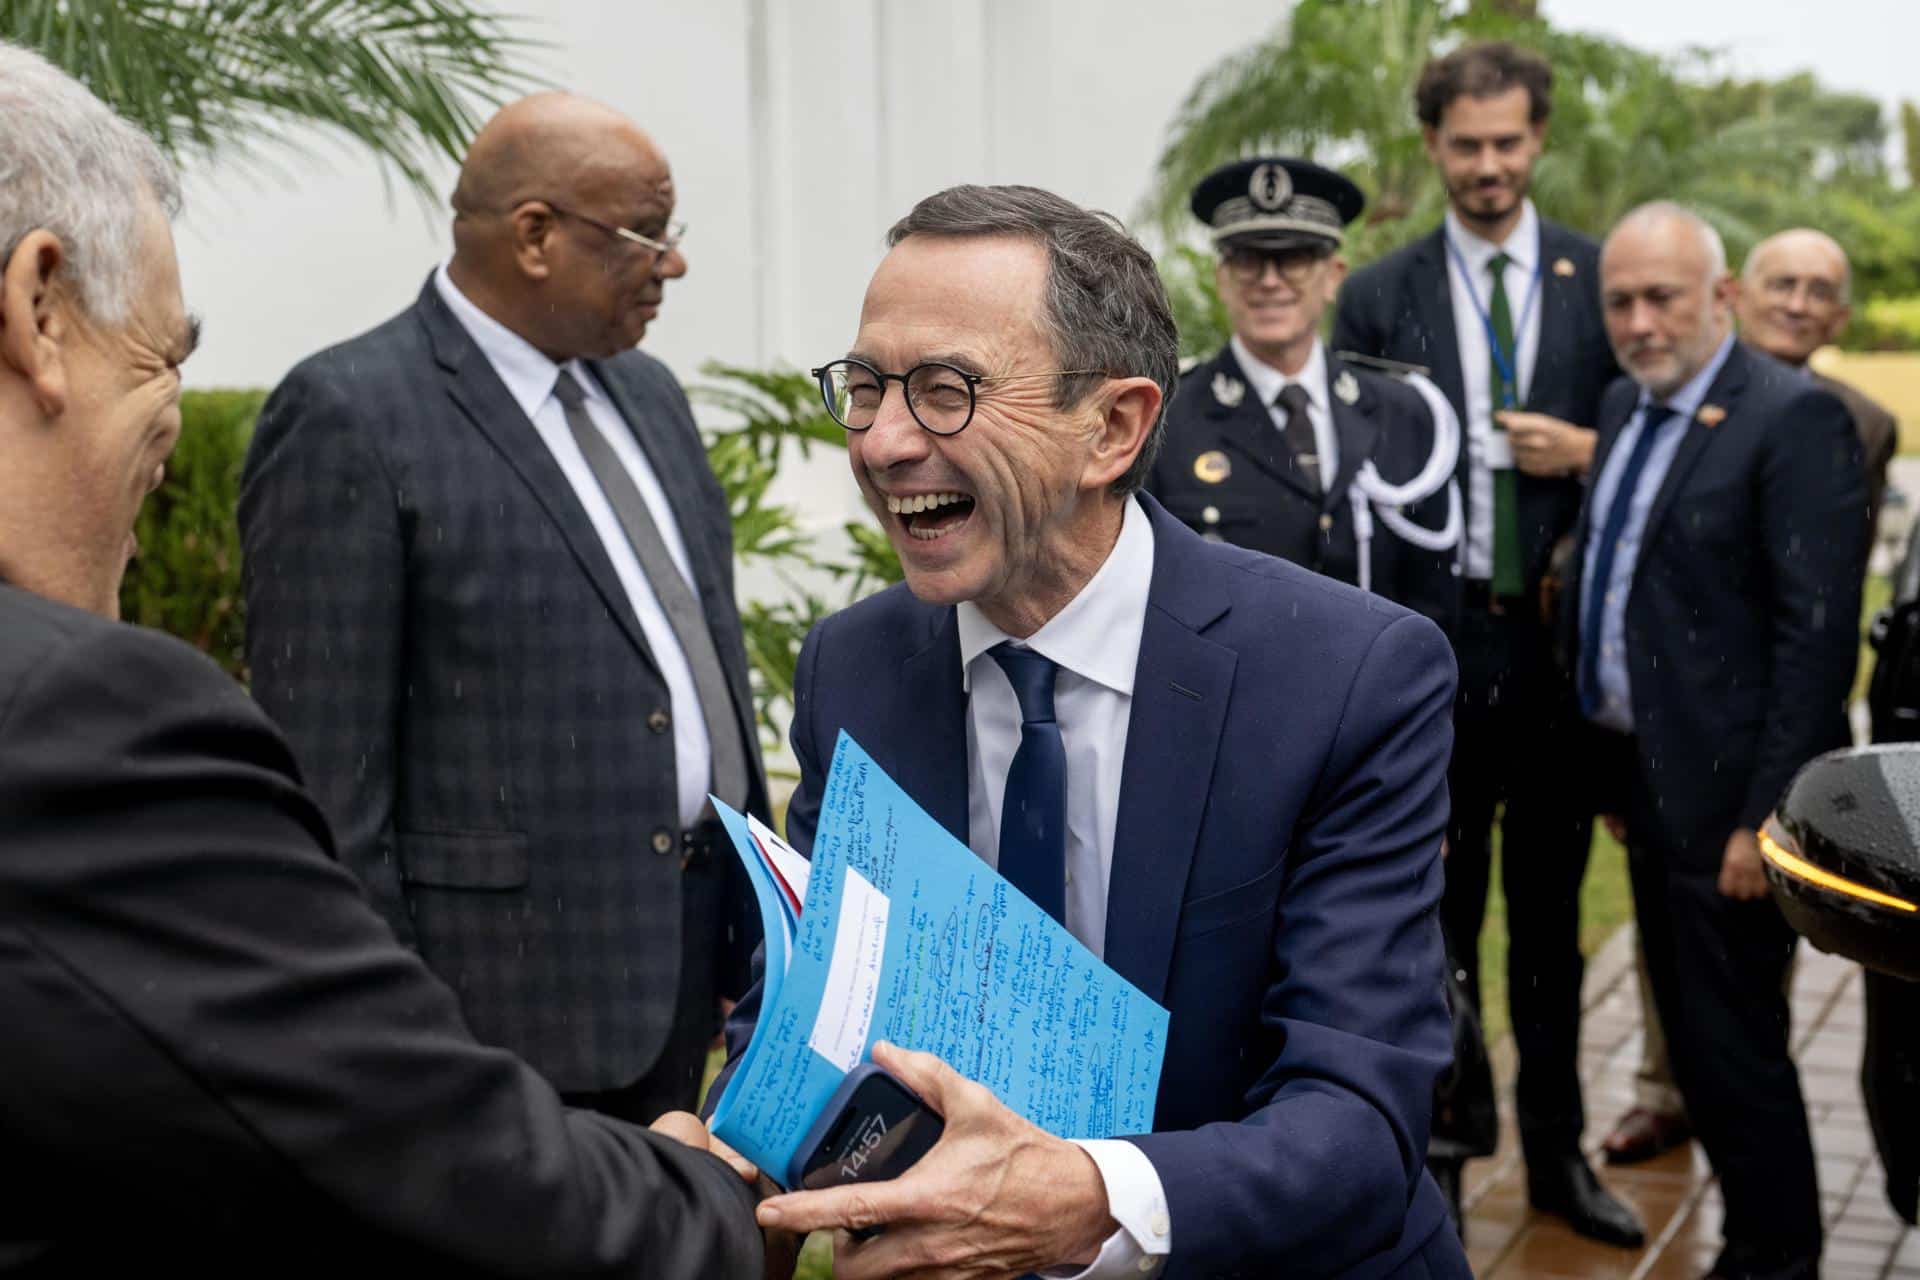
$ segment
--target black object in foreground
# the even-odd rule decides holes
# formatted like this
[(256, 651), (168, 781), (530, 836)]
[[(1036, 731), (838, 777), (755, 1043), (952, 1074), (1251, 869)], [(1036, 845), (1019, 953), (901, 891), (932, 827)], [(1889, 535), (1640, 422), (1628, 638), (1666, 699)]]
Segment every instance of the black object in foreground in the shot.
[(889, 1180), (902, 1174), (932, 1148), (943, 1132), (944, 1121), (892, 1075), (870, 1063), (861, 1063), (844, 1078), (797, 1149), (788, 1172), (787, 1185), (790, 1190), (819, 1190), (849, 1183)]

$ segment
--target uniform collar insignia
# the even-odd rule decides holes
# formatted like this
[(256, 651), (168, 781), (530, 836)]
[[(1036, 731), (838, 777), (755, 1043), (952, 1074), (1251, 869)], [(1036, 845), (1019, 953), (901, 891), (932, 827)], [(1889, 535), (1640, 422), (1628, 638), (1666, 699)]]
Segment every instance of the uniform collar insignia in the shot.
[(1229, 409), (1238, 407), (1244, 399), (1246, 388), (1244, 383), (1224, 372), (1219, 372), (1214, 375), (1211, 385), (1211, 390), (1217, 402)]
[(1333, 383), (1332, 392), (1344, 403), (1351, 405), (1357, 401), (1359, 393), (1358, 381), (1350, 370), (1343, 370)]

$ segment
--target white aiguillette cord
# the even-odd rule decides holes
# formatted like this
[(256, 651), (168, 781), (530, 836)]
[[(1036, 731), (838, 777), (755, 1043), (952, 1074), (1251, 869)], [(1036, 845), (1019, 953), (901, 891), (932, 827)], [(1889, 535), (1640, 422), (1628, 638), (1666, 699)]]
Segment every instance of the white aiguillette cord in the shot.
[[(1425, 550), (1444, 551), (1458, 543), (1464, 522), (1461, 496), (1455, 475), (1461, 438), (1460, 425), (1449, 401), (1428, 378), (1410, 371), (1402, 378), (1424, 398), (1434, 425), (1434, 446), (1422, 470), (1410, 481), (1397, 485), (1386, 483), (1370, 458), (1361, 465), (1349, 490), (1358, 556), (1358, 587), (1371, 591), (1370, 546), (1374, 530), (1372, 515), (1377, 508), (1381, 523), (1402, 539)], [(1405, 515), (1401, 508), (1422, 501), (1444, 487), (1448, 490), (1448, 512), (1444, 528), (1430, 531)]]

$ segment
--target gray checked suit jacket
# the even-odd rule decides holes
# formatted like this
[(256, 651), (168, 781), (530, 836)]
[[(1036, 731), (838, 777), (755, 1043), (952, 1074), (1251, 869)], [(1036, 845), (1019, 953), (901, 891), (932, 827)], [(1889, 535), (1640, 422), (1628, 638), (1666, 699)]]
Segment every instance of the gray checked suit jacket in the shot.
[[(285, 732), (339, 840), (341, 855), (394, 928), (453, 988), (476, 1035), (522, 1055), (564, 1091), (597, 1091), (629, 1085), (653, 1066), (672, 1026), (680, 963), (715, 963), (722, 993), (741, 992), (756, 935), (734, 859), (724, 857), (729, 925), (690, 957), (682, 935), (680, 849), (670, 697), (602, 543), (547, 447), (430, 281), (413, 306), (375, 330), (303, 361), (265, 405), (247, 461), (240, 512), (245, 558), (249, 661), (254, 694)], [(707, 464), (685, 395), (664, 365), (636, 351), (588, 364), (633, 428), (675, 510), (752, 761), (751, 809), (767, 810), (733, 580), (729, 507)]]

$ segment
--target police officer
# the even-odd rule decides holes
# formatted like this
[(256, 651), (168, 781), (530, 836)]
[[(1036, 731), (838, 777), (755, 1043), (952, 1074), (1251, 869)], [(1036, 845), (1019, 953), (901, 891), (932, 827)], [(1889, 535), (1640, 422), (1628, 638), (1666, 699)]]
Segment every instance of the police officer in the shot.
[(1454, 414), (1441, 395), (1411, 371), (1395, 377), (1328, 353), (1318, 335), (1319, 323), (1345, 276), (1343, 229), (1365, 205), (1361, 191), (1340, 173), (1293, 158), (1254, 158), (1222, 166), (1193, 191), (1190, 208), (1209, 227), (1219, 255), (1215, 280), (1235, 332), (1226, 348), (1185, 375), (1168, 409), (1166, 440), (1147, 487), (1173, 514), (1204, 535), (1278, 556), (1393, 599), (1447, 623), (1459, 503), (1452, 479), (1459, 434)]

